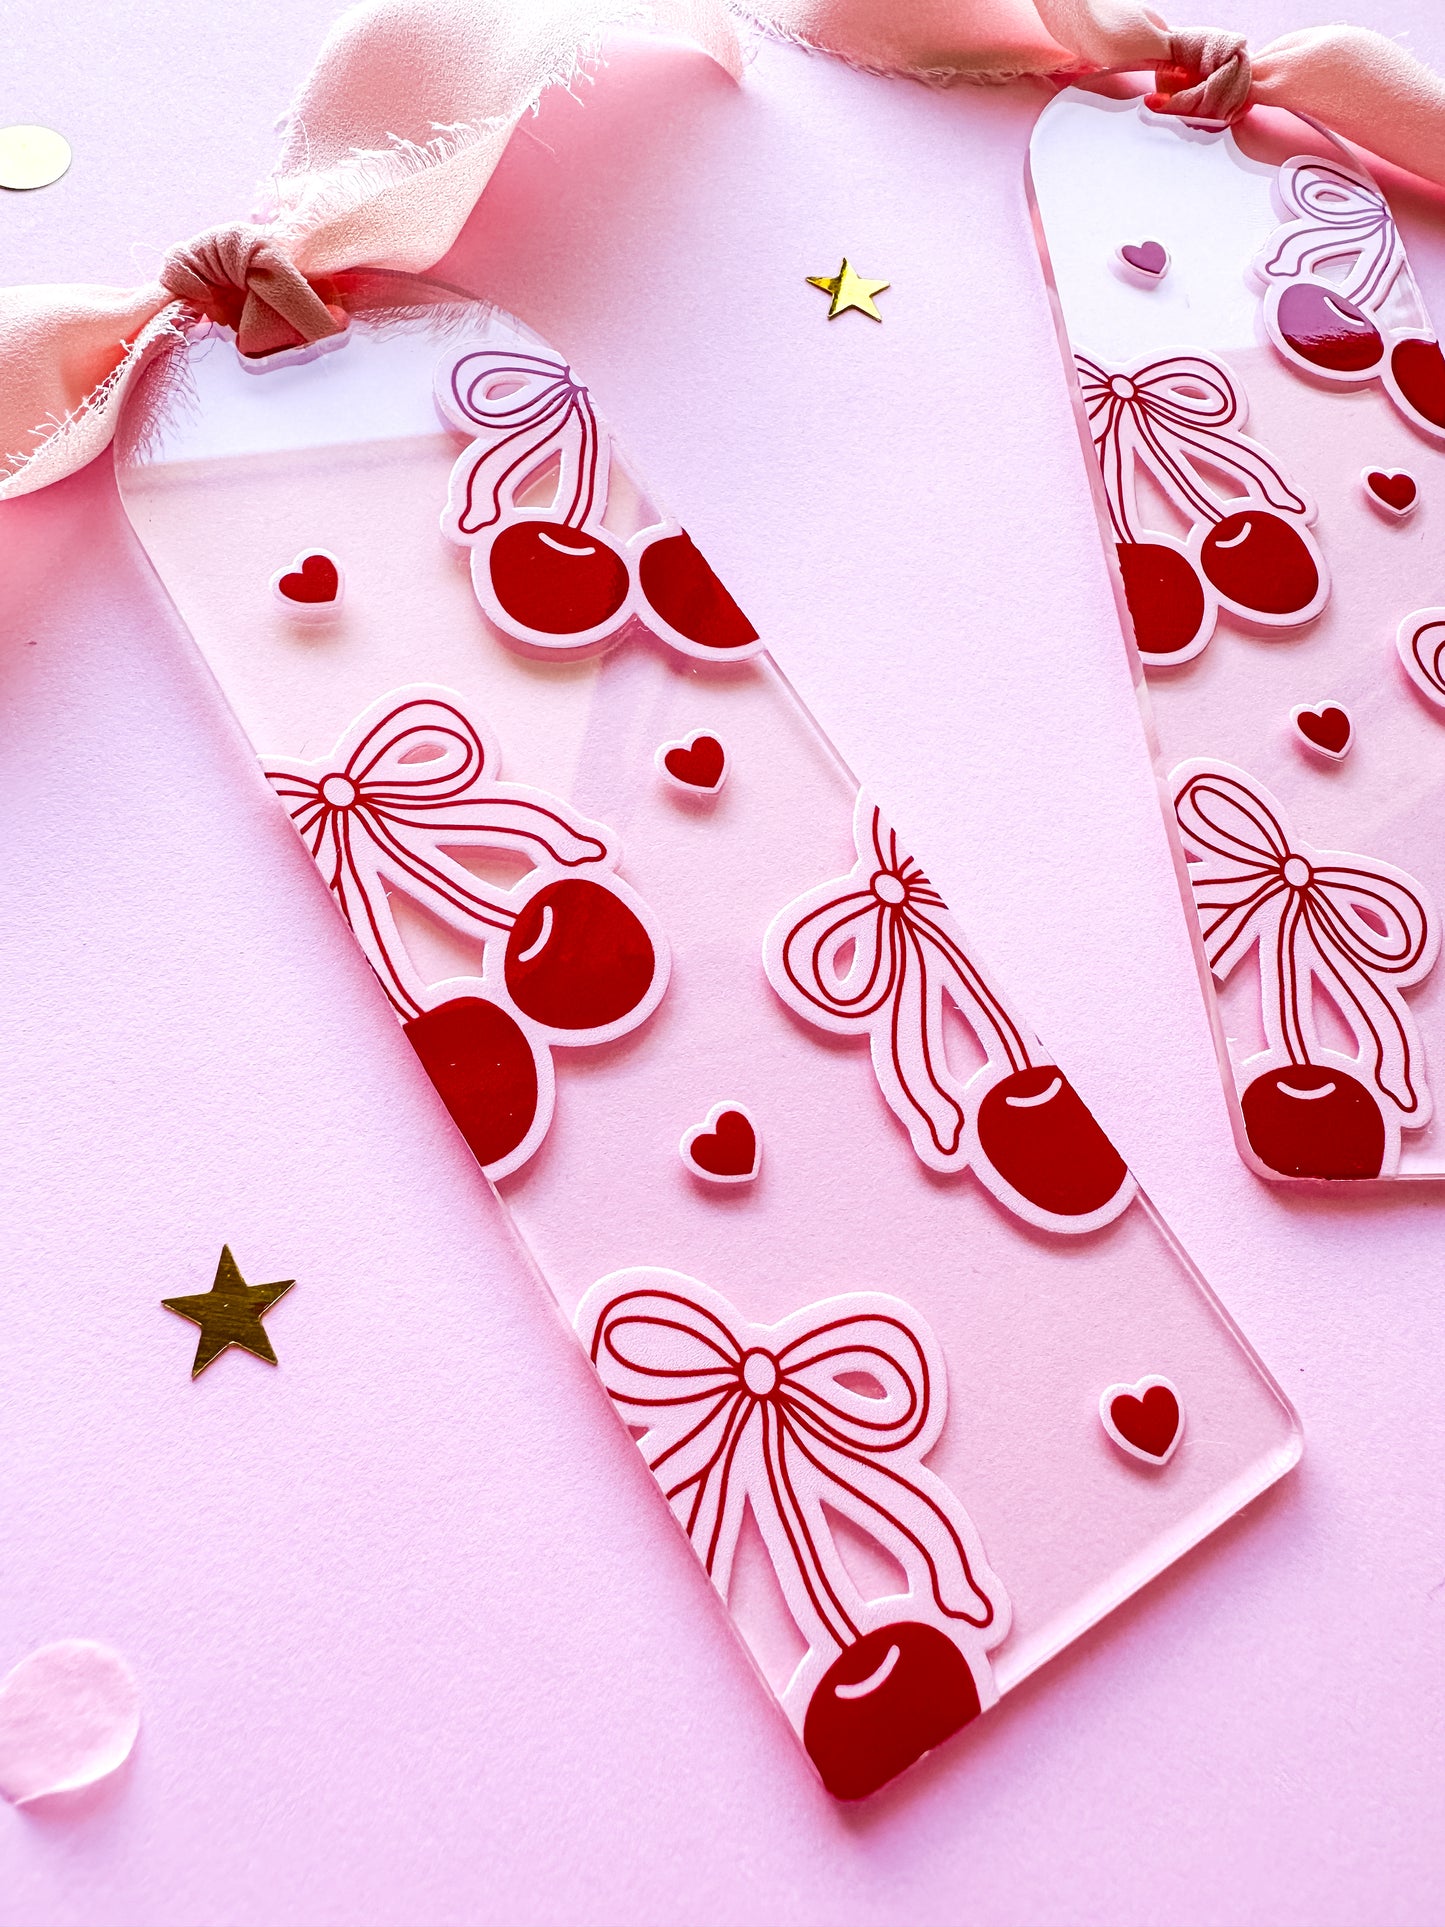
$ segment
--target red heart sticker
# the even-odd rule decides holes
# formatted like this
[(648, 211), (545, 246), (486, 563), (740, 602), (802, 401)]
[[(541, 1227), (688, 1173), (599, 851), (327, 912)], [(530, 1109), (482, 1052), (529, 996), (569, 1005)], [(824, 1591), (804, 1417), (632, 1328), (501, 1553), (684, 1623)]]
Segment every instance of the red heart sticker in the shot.
[(1147, 240), (1141, 243), (1121, 246), (1118, 251), (1120, 260), (1130, 269), (1151, 281), (1157, 281), (1168, 271), (1169, 257), (1166, 249), (1156, 240)]
[(1121, 1450), (1151, 1465), (1162, 1465), (1172, 1456), (1182, 1437), (1184, 1425), (1182, 1404), (1177, 1389), (1166, 1378), (1150, 1375), (1132, 1384), (1110, 1385), (1100, 1397), (1100, 1416), (1106, 1433)]
[(340, 565), (335, 556), (325, 551), (303, 551), (297, 555), (290, 570), (279, 571), (272, 581), (273, 591), (282, 603), (295, 613), (331, 613), (342, 598), (343, 580)]
[(688, 738), (662, 745), (657, 754), (657, 764), (660, 771), (675, 783), (691, 791), (714, 795), (721, 787), (727, 772), (727, 759), (722, 743), (711, 733), (697, 732)]
[(745, 1108), (736, 1102), (725, 1102), (714, 1106), (703, 1123), (685, 1132), (679, 1147), (682, 1158), (695, 1175), (710, 1182), (734, 1184), (748, 1182), (757, 1177), (760, 1161), (760, 1141), (754, 1122)]
[(1340, 703), (1326, 702), (1315, 706), (1298, 705), (1291, 713), (1293, 723), (1300, 736), (1311, 750), (1333, 761), (1341, 760), (1350, 750), (1353, 740), (1353, 725), (1348, 711)]
[(1373, 502), (1395, 516), (1403, 516), (1415, 507), (1418, 497), (1418, 488), (1413, 476), (1407, 471), (1370, 469), (1363, 472), (1364, 485)]

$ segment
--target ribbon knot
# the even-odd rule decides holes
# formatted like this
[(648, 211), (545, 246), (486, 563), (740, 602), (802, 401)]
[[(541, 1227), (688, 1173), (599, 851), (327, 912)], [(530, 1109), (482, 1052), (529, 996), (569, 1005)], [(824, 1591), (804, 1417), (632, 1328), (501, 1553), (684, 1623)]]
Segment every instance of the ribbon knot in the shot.
[(1407, 1118), (1429, 1103), (1421, 1083), (1421, 1046), (1401, 989), (1425, 977), (1434, 962), (1439, 937), (1428, 901), (1413, 878), (1387, 864), (1312, 848), (1295, 837), (1276, 799), (1239, 770), (1193, 764), (1176, 778), (1175, 810), (1187, 848), (1200, 859), (1189, 866), (1209, 963), (1221, 980), (1258, 944), (1265, 1024), (1272, 1045), (1297, 1066), (1315, 1063), (1320, 1049), (1312, 1015), (1312, 983), (1318, 980), (1353, 1030), (1377, 1089)]
[(264, 229), (245, 223), (233, 223), (210, 229), (167, 254), (158, 279), (168, 291), (211, 320), (235, 330), (240, 353), (254, 359), (337, 335), (348, 326), (345, 311), (328, 303), (298, 269), (281, 243)]
[(642, 1432), (643, 1455), (707, 1570), (725, 1596), (744, 1508), (750, 1506), (791, 1608), (813, 1644), (822, 1636), (840, 1648), (856, 1642), (866, 1608), (837, 1550), (824, 1506), (855, 1521), (900, 1561), (915, 1595), (927, 1599), (944, 1619), (982, 1631), (995, 1626), (1005, 1607), (986, 1590), (992, 1578), (956, 1497), (920, 1462), (942, 1429), (946, 1383), (936, 1341), (916, 1313), (897, 1299), (863, 1293), (817, 1303), (773, 1327), (749, 1325), (722, 1295), (676, 1272), (623, 1272), (596, 1285), (578, 1310), (577, 1324), (603, 1383), (627, 1424)]
[(1167, 61), (1156, 67), (1156, 91), (1147, 102), (1154, 111), (1196, 120), (1230, 123), (1243, 113), (1250, 103), (1253, 75), (1246, 37), (1232, 30), (1188, 29), (1169, 33)]
[(265, 769), (395, 1007), (404, 1020), (419, 1015), (423, 1003), (388, 903), (389, 884), (465, 935), (486, 941), (513, 928), (519, 913), (508, 892), (484, 882), (447, 852), (459, 846), (518, 851), (532, 862), (567, 870), (608, 863), (612, 853), (595, 826), (569, 817), (555, 801), (525, 787), (491, 780), (498, 755), (450, 696), (413, 690), (386, 697), (361, 717), (330, 755), (319, 763), (279, 763)]

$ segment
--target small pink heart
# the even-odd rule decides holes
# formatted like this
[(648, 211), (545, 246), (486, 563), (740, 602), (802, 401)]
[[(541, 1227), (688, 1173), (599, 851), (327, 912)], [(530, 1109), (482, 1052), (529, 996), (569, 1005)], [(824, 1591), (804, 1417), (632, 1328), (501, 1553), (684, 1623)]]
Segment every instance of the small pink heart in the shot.
[(1364, 472), (1364, 483), (1372, 499), (1395, 515), (1403, 516), (1415, 506), (1418, 495), (1417, 483), (1408, 471), (1371, 469)]
[(712, 1182), (736, 1184), (750, 1181), (756, 1177), (760, 1162), (760, 1144), (755, 1124), (745, 1108), (733, 1101), (714, 1105), (703, 1123), (685, 1132), (679, 1147), (683, 1160), (696, 1175)]
[(727, 772), (726, 756), (722, 743), (714, 735), (699, 732), (681, 741), (663, 745), (658, 753), (658, 765), (664, 774), (687, 789), (713, 794), (721, 788)]
[(324, 551), (308, 551), (298, 555), (289, 571), (280, 571), (272, 580), (273, 590), (282, 603), (299, 613), (330, 612), (341, 600), (343, 581), (340, 565), (334, 556)]
[(69, 1640), (44, 1647), (23, 1658), (0, 1682), (0, 1795), (17, 1805), (43, 1796), (82, 1789), (116, 1770), (131, 1753), (139, 1728), (139, 1692), (129, 1668), (114, 1650), (91, 1641)]
[(1292, 712), (1292, 719), (1299, 734), (1312, 749), (1334, 760), (1338, 760), (1348, 753), (1353, 741), (1352, 718), (1341, 704), (1327, 702), (1316, 706), (1298, 705)]
[(1120, 247), (1119, 252), (1120, 259), (1129, 267), (1153, 280), (1161, 278), (1168, 271), (1169, 257), (1163, 245), (1153, 239), (1137, 244), (1127, 244)]
[(1178, 1445), (1183, 1429), (1183, 1408), (1177, 1389), (1166, 1379), (1153, 1374), (1134, 1383), (1109, 1386), (1100, 1398), (1100, 1416), (1107, 1434), (1125, 1453), (1158, 1466), (1167, 1461)]

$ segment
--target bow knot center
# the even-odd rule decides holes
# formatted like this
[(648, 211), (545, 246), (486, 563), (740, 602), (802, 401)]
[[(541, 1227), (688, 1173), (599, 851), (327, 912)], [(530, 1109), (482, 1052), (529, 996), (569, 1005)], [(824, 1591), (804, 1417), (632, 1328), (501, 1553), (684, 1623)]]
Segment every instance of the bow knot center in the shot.
[(326, 777), (321, 784), (321, 794), (326, 803), (337, 809), (349, 809), (356, 803), (359, 792), (357, 783), (349, 776), (343, 773), (335, 773)]
[(870, 884), (871, 891), (877, 900), (886, 905), (895, 906), (902, 904), (907, 898), (907, 889), (905, 883), (898, 877), (889, 871), (883, 871), (874, 875)]
[(742, 1362), (741, 1376), (746, 1389), (757, 1398), (768, 1398), (775, 1391), (779, 1377), (777, 1361), (770, 1353), (762, 1349), (754, 1349), (746, 1354)]
[(1292, 889), (1301, 890), (1310, 885), (1313, 875), (1313, 870), (1309, 863), (1297, 854), (1287, 859), (1282, 868), (1283, 879)]
[(1135, 397), (1137, 390), (1135, 382), (1127, 376), (1121, 375), (1114, 375), (1109, 382), (1110, 391), (1118, 398), (1125, 401), (1132, 401)]
[(208, 230), (167, 255), (158, 276), (164, 288), (209, 320), (234, 329), (241, 352), (252, 360), (331, 337), (345, 330), (348, 318), (341, 308), (331, 306), (295, 265), (284, 245), (266, 230), (244, 223), (235, 223)]

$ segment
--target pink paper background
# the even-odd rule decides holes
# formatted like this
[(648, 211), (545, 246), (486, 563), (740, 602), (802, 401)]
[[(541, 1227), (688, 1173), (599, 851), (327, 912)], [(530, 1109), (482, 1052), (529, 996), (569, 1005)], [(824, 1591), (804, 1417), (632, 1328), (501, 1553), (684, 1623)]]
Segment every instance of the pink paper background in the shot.
[[(1278, 1491), (1016, 1694), (985, 1724), (859, 1813), (829, 1803), (698, 1598), (695, 1573), (479, 1178), (354, 971), (338, 972), (331, 916), (294, 863), (285, 821), (256, 807), (241, 744), (140, 557), (102, 471), (0, 512), (0, 778), (7, 1302), (0, 1382), (4, 1557), (0, 1667), (56, 1637), (106, 1639), (135, 1665), (146, 1711), (134, 1760), (104, 1788), (26, 1815), (0, 1810), (0, 1921), (15, 1927), (401, 1922), (1415, 1922), (1438, 1919), (1445, 1622), (1440, 1195), (1298, 1201), (1252, 1180), (1234, 1150), (1025, 211), (1021, 166), (1036, 90), (929, 92), (764, 47), (741, 93), (690, 53), (617, 45), (606, 70), (521, 132), (447, 270), (521, 313), (576, 355), (660, 492), (686, 517), (850, 762), (881, 797), (1303, 1414), (1306, 1461)], [(60, 187), (0, 202), (0, 252), (8, 279), (140, 279), (172, 239), (244, 208), (273, 151), (271, 124), (321, 36), (327, 0), (191, 17), (148, 0), (119, 13), (21, 0), (9, 15), (7, 115), (62, 127), (78, 159)], [(269, 1321), (283, 1370), (237, 1358), (188, 1385), (189, 1338), (155, 1301), (207, 1283), (224, 1239), (250, 1277), (303, 1281)], [(833, 270), (842, 251), (892, 282), (885, 326), (825, 321), (803, 275)], [(1445, 314), (1445, 215), (1418, 198), (1396, 201), (1427, 297)], [(1445, 63), (1445, 30), (1421, 0), (1351, 10)], [(1236, 13), (1258, 40), (1313, 17), (1279, 3)]]

